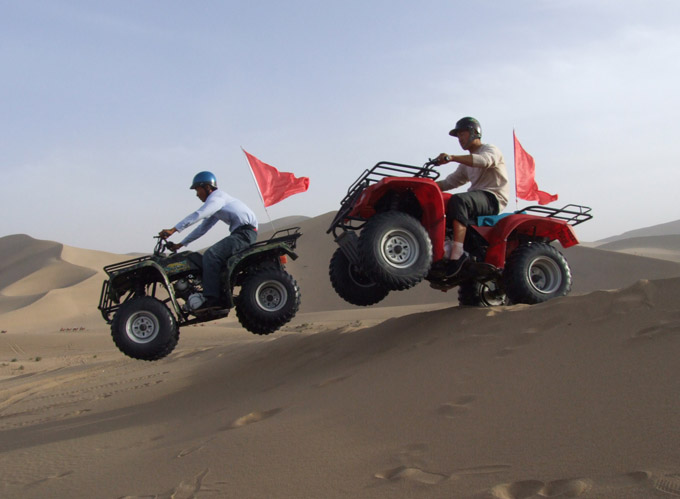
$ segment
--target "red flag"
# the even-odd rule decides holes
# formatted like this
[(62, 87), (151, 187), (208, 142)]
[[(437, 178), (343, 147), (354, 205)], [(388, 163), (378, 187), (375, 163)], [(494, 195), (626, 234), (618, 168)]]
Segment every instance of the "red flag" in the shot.
[(265, 206), (266, 207), (273, 205), (294, 194), (306, 191), (309, 186), (309, 178), (305, 177), (296, 178), (292, 173), (284, 172), (279, 172), (276, 168), (265, 163), (243, 150), (251, 167), (253, 173)]
[(535, 162), (532, 156), (527, 153), (522, 147), (517, 138), (513, 129), (515, 170), (516, 194), (518, 198), (526, 200), (537, 200), (540, 205), (544, 205), (557, 200), (559, 195), (554, 195), (539, 190), (535, 178)]

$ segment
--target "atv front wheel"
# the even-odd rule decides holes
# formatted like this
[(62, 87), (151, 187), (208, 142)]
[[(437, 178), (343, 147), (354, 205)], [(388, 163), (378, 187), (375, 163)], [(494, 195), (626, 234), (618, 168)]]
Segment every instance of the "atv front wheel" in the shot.
[(569, 266), (563, 255), (553, 246), (543, 243), (534, 243), (526, 245), (522, 245), (512, 252), (507, 261), (503, 275), (506, 292), (510, 300), (514, 303), (534, 304), (544, 302), (555, 297), (567, 295), (571, 289), (572, 280)]
[(293, 277), (282, 269), (268, 268), (247, 278), (242, 285), (241, 290), (236, 300), (236, 313), (239, 321), (245, 329), (255, 334), (262, 335), (271, 334), (288, 322), (294, 317), (300, 306), (301, 298), (299, 287)]
[(114, 316), (111, 328), (112, 338), (117, 347), (126, 355), (135, 359), (151, 361), (160, 359), (170, 354), (178, 343), (179, 331), (175, 318), (164, 304), (156, 298), (146, 296), (133, 299), (122, 304)]
[(408, 289), (416, 285), (428, 274), (432, 261), (432, 245), (428, 234), (420, 222), (415, 218), (406, 213), (395, 211), (389, 211), (373, 216), (362, 230), (359, 239), (359, 252), (362, 266), (376, 282), (390, 290), (401, 290)]
[(337, 248), (332, 257), (329, 268), (329, 274), (332, 286), (338, 295), (350, 304), (361, 306), (365, 306), (372, 305), (381, 301), (389, 294), (389, 290), (374, 281), (356, 265), (352, 264), (341, 248)]
[(474, 280), (469, 280), (460, 284), (458, 292), (458, 297), (459, 305), (465, 306), (480, 307), (501, 306), (509, 304), (509, 299), (496, 280), (487, 281), (482, 283)]

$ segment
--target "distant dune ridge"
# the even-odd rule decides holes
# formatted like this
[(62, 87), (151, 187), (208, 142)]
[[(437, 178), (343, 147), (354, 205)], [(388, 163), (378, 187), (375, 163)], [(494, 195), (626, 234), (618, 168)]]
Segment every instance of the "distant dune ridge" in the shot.
[(661, 236), (676, 235), (680, 235), (680, 220), (675, 220), (677, 221), (668, 222), (634, 230), (628, 231), (622, 234), (602, 239), (597, 241), (598, 244), (602, 244), (610, 242), (639, 237)]
[[(80, 314), (90, 308), (89, 316), (95, 316), (101, 283), (105, 276), (102, 270), (104, 265), (129, 259), (131, 255), (119, 255), (103, 252), (73, 248), (54, 242), (37, 240), (25, 235), (14, 235), (0, 238), (0, 255), (4, 255), (0, 264), (0, 311), (6, 313), (24, 308), (42, 299), (47, 301), (58, 292), (67, 301), (69, 292), (84, 295), (85, 301), (70, 308)], [(563, 251), (571, 265), (574, 281), (573, 292), (581, 293), (602, 289), (614, 289), (629, 285), (640, 279), (654, 279), (680, 275), (680, 236), (667, 235), (642, 238), (624, 239), (601, 245), (596, 248), (577, 246)], [(263, 240), (282, 227), (299, 226), (303, 235), (298, 241), (298, 259), (289, 261), (288, 268), (299, 284), (303, 295), (301, 312), (315, 312), (355, 308), (338, 297), (331, 286), (328, 274), (328, 267), (331, 257), (337, 246), (331, 234), (325, 234), (336, 212), (331, 212), (315, 217), (293, 217), (262, 224), (259, 239)], [(445, 293), (431, 288), (425, 281), (411, 290), (391, 293), (379, 306), (384, 307), (436, 303), (457, 303), (457, 293), (455, 289)], [(663, 224), (674, 229), (674, 224)], [(64, 318), (63, 310), (58, 313)], [(616, 251), (604, 251), (609, 248)], [(658, 261), (663, 256), (665, 261)]]
[[(303, 235), (298, 242), (299, 259), (287, 265), (302, 290), (303, 306), (293, 322), (272, 336), (260, 337), (241, 329), (233, 314), (221, 321), (182, 330), (178, 347), (168, 358), (152, 363), (127, 359), (115, 347), (97, 308), (104, 273), (101, 267), (131, 257), (70, 247), (17, 234), (0, 239), (0, 498), (97, 497), (410, 498), (414, 497), (506, 499), (556, 497), (604, 498), (674, 497), (680, 495), (680, 383), (680, 220), (563, 251), (573, 270), (573, 294), (540, 305), (481, 308), (458, 308), (456, 290), (444, 294), (423, 283), (412, 290), (393, 293), (377, 307), (354, 307), (339, 299), (329, 283), (328, 265), (336, 244), (326, 231), (334, 212), (312, 218), (293, 217), (271, 225), (300, 225)], [(274, 230), (262, 223), (260, 239)]]

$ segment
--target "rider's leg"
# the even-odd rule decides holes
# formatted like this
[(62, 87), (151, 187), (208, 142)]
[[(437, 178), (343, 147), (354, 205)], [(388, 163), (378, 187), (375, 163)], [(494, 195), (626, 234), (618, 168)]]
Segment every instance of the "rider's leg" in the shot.
[(220, 280), (221, 272), (229, 257), (253, 244), (256, 239), (256, 231), (249, 229), (247, 230), (238, 230), (234, 232), (229, 236), (217, 242), (206, 251), (203, 256), (203, 292), (205, 299), (215, 301), (220, 298), (221, 292)]
[(457, 260), (463, 256), (464, 250), (464, 243), (467, 229), (468, 228), (455, 218), (453, 221), (453, 243), (450, 258), (452, 260)]
[(475, 224), (478, 216), (496, 214), (498, 210), (498, 202), (492, 193), (484, 191), (468, 191), (468, 192), (452, 195), (447, 205), (447, 222), (450, 218), (453, 231), (453, 241), (450, 259), (454, 261), (462, 258), (464, 254), (464, 244), (468, 225)]

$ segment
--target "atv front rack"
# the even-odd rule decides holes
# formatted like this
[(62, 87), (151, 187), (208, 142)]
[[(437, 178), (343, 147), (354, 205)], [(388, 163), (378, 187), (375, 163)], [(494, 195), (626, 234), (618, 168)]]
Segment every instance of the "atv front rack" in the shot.
[(536, 214), (536, 215), (565, 221), (570, 225), (574, 226), (589, 220), (593, 218), (590, 207), (572, 204), (569, 204), (561, 208), (556, 208), (538, 205), (532, 205), (516, 212), (518, 214)]
[(427, 178), (435, 180), (440, 176), (439, 172), (433, 169), (433, 164), (429, 162), (422, 166), (417, 166), (388, 162), (379, 162), (369, 170), (365, 170), (359, 178), (350, 186), (346, 195), (341, 202), (341, 206), (327, 231), (329, 233), (346, 219), (355, 205), (358, 198), (363, 191), (372, 184), (376, 183), (388, 177), (412, 177)]

